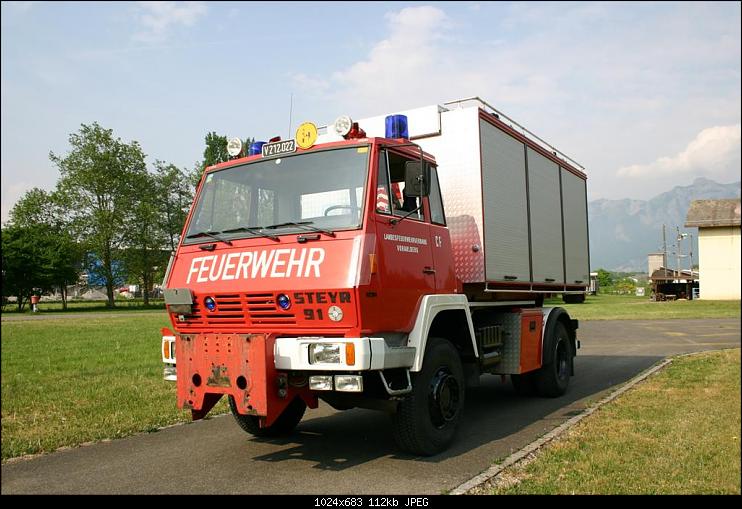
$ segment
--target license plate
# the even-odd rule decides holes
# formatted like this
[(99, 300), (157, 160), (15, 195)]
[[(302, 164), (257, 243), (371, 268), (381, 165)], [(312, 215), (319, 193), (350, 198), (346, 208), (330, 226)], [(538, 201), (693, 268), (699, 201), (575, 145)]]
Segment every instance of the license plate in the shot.
[(294, 139), (290, 139), (292, 140), (280, 141), (266, 144), (262, 146), (262, 156), (267, 157), (276, 156), (289, 153), (292, 153), (296, 151), (296, 144)]

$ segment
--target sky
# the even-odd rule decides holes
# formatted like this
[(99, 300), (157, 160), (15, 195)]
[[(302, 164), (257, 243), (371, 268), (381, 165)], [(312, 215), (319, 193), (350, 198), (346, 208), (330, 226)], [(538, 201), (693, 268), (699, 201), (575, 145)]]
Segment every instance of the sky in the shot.
[(281, 134), (285, 139), (303, 120), (326, 126), (343, 113), (359, 119), (477, 95), (586, 167), (589, 199), (646, 199), (702, 176), (725, 184), (740, 180), (741, 63), (740, 3), (424, 2), (23, 2), (1, 4), (1, 203), (3, 223), (16, 200), (33, 187), (52, 190), (61, 174), (48, 155), (69, 153), (68, 138), (84, 124), (98, 123), (126, 142), (139, 141), (151, 166), (158, 159), (191, 170), (202, 157), (206, 133), (265, 139)]

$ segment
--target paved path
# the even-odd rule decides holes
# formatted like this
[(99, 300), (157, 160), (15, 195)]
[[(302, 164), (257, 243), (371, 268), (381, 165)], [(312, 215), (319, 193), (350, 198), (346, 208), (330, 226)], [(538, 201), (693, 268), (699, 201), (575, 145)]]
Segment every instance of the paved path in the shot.
[(67, 450), (32, 459), (2, 465), (2, 493), (151, 493), (174, 494), (197, 493), (290, 494), (436, 494), (449, 490), (488, 468), (495, 459), (504, 457), (565, 421), (614, 386), (626, 381), (666, 356), (704, 350), (740, 347), (740, 319), (715, 319), (711, 320), (612, 321), (582, 322), (578, 337), (583, 345), (576, 360), (576, 372), (567, 395), (554, 399), (516, 397), (509, 383), (502, 383), (499, 377), (484, 376), (481, 387), (468, 390), (464, 421), (453, 446), (447, 452), (428, 459), (399, 453), (392, 440), (390, 420), (385, 414), (363, 410), (336, 412), (323, 403), (318, 410), (308, 411), (293, 437), (277, 440), (256, 439), (242, 432), (231, 416), (222, 416), (148, 434)]

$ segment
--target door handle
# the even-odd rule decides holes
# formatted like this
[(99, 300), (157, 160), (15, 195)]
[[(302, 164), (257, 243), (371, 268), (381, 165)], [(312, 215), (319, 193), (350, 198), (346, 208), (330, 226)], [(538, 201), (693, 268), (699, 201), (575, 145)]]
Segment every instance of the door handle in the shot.
[(431, 267), (427, 266), (423, 268), (423, 273), (428, 274), (433, 274), (437, 271)]

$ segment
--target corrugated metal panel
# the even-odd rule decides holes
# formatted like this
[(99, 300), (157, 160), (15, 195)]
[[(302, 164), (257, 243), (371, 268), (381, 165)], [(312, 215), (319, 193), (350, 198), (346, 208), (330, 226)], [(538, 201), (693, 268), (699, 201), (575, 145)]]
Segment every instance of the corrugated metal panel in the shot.
[(482, 120), (480, 126), (482, 149), (482, 179), (485, 226), (485, 252), (486, 278), (490, 281), (509, 281), (528, 282), (530, 278), (530, 269), (524, 144), (511, 137), (490, 124)]
[(564, 219), (564, 231), (566, 274), (566, 284), (589, 284), (588, 240), (587, 235), (586, 182), (563, 168), (561, 168), (562, 192)]
[(562, 240), (561, 206), (559, 188), (559, 166), (531, 148), (527, 148), (530, 216), (531, 224), (531, 247), (534, 282), (564, 283), (564, 274)]
[(442, 112), (441, 117), (441, 135), (417, 140), (420, 145), (425, 151), (435, 155), (438, 166), (438, 174), (447, 222), (451, 237), (452, 247), (457, 277), (466, 283), (484, 281), (484, 263), (482, 205), (478, 108), (465, 108)]

